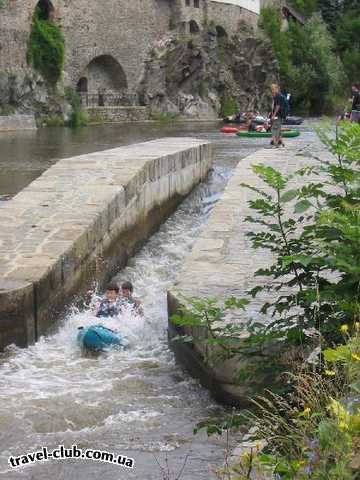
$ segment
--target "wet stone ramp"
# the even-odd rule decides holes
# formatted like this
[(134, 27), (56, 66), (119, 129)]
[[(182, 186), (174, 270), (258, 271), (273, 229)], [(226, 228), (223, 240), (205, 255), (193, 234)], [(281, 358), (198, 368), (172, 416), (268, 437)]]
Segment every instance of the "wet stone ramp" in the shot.
[(86, 289), (95, 281), (105, 281), (137, 251), (195, 185), (205, 178), (213, 161), (213, 149), (210, 142), (188, 138), (168, 138), (114, 149), (61, 160), (11, 200), (0, 206), (0, 349), (13, 342), (24, 347), (48, 331), (69, 300)]

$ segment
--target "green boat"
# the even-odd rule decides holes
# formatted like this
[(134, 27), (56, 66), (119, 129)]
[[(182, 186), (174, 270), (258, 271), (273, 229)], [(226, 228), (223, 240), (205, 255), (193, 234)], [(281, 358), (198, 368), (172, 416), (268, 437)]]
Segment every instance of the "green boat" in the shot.
[[(271, 132), (259, 132), (239, 131), (236, 135), (240, 137), (245, 137), (249, 138), (254, 137), (258, 138), (259, 137), (269, 138), (273, 136)], [(297, 137), (301, 134), (299, 130), (287, 130), (282, 132), (282, 137), (287, 138), (292, 138)]]

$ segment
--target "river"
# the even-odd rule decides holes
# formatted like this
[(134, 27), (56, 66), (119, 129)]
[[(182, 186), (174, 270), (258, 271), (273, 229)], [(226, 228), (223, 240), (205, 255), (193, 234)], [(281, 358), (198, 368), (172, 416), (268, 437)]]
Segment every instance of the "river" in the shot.
[[(173, 284), (182, 263), (238, 162), (241, 158), (268, 144), (267, 140), (248, 140), (219, 134), (219, 124), (192, 123), (161, 126), (153, 124), (125, 126), (113, 125), (90, 127), (75, 132), (65, 129), (47, 129), (36, 132), (0, 135), (0, 193), (4, 199), (15, 194), (60, 158), (166, 136), (195, 136), (213, 141), (217, 147), (214, 169), (207, 182), (197, 187), (153, 237), (117, 276), (117, 280), (132, 280), (137, 294), (143, 301), (146, 314), (144, 320), (128, 317), (123, 320), (124, 326), (131, 339), (131, 349), (94, 358), (83, 356), (75, 343), (77, 326), (90, 324), (94, 319), (86, 305), (81, 311), (70, 310), (55, 335), (42, 339), (35, 345), (23, 350), (12, 347), (0, 357), (0, 478), (6, 480), (92, 479), (111, 480), (135, 479), (144, 480), (175, 480), (182, 469), (181, 480), (209, 480), (215, 478), (214, 469), (224, 462), (225, 438), (209, 438), (203, 433), (192, 435), (195, 424), (205, 418), (225, 412), (195, 380), (189, 377), (176, 363), (167, 342), (166, 289)], [(110, 464), (79, 460), (46, 462), (11, 471), (7, 463), (8, 457), (22, 455), (45, 446), (51, 449), (61, 445), (97, 449), (135, 458), (135, 468), (131, 472)], [(171, 476), (165, 473), (169, 466)]]

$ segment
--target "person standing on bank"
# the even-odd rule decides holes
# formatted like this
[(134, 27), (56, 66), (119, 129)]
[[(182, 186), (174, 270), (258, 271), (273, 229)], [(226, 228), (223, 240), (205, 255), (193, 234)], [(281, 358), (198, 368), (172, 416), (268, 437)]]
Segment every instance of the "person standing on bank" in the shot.
[(272, 128), (272, 140), (271, 144), (277, 147), (281, 146), (279, 145), (285, 146), (283, 142), (281, 134), (282, 122), (282, 114), (283, 116), (282, 107), (283, 103), (279, 85), (275, 84), (271, 84), (271, 89), (273, 100), (272, 109), (270, 117)]

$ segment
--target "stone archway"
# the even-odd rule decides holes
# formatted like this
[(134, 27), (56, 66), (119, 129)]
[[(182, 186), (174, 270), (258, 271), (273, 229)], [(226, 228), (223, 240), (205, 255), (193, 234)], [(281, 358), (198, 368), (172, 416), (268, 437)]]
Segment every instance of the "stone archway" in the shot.
[(128, 84), (125, 72), (120, 64), (113, 56), (105, 54), (94, 58), (87, 66), (86, 71), (82, 78), (87, 78), (88, 84), (88, 90), (92, 92), (104, 91), (119, 92), (127, 90)]
[(81, 77), (78, 82), (76, 88), (77, 92), (82, 93), (87, 93), (88, 91), (88, 81), (87, 77)]
[(189, 28), (190, 34), (197, 34), (201, 31), (200, 30), (199, 26), (195, 20), (191, 20), (189, 23)]
[(39, 19), (42, 20), (50, 21), (53, 19), (54, 13), (54, 7), (51, 1), (49, 0), (39, 0), (36, 6), (36, 11)]
[(216, 25), (216, 30), (218, 39), (224, 39), (228, 38), (227, 32), (226, 31), (222, 26), (218, 25), (217, 27)]

